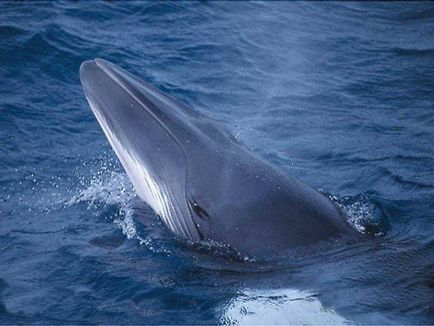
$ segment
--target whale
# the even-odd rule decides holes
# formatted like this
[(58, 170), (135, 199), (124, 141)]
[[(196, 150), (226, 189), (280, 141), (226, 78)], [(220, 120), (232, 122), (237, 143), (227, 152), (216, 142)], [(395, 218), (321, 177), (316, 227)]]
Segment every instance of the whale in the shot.
[(96, 58), (82, 63), (80, 67), (80, 78), (83, 90), (92, 111), (130, 180), (138, 197), (146, 203), (177, 237), (191, 243), (213, 243), (229, 247), (240, 253), (254, 257), (266, 257), (294, 249), (340, 239), (357, 237), (358, 233), (349, 223), (345, 215), (337, 205), (324, 195), (296, 178), (289, 175), (256, 154), (230, 133), (224, 124), (183, 103), (116, 65), (105, 60)]

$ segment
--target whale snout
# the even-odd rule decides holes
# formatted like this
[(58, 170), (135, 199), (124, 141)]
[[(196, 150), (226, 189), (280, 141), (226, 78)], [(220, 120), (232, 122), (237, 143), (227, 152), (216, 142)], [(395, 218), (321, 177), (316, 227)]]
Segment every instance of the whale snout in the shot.
[(92, 66), (96, 65), (94, 59), (90, 59), (92, 60), (87, 60), (81, 63), (79, 71), (80, 76), (82, 79), (84, 75), (90, 68), (91, 70)]
[(96, 60), (100, 60), (98, 59), (90, 59), (92, 60), (87, 60), (83, 62), (80, 66), (79, 73), (80, 79), (83, 86), (84, 87), (86, 87), (86, 82), (89, 77), (95, 72), (100, 69), (97, 65)]

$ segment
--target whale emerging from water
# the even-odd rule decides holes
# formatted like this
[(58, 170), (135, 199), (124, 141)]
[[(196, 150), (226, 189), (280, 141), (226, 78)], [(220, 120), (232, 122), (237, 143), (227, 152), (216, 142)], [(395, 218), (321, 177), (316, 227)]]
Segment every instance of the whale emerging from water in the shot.
[(80, 70), (81, 83), (90, 106), (110, 143), (132, 182), (139, 197), (146, 202), (175, 234), (192, 242), (209, 241), (226, 245), (246, 255), (264, 256), (342, 236), (356, 236), (357, 232), (347, 224), (345, 217), (338, 207), (326, 197), (295, 178), (288, 176), (257, 156), (242, 145), (218, 122), (205, 116), (115, 65), (102, 59), (94, 59), (82, 63)]

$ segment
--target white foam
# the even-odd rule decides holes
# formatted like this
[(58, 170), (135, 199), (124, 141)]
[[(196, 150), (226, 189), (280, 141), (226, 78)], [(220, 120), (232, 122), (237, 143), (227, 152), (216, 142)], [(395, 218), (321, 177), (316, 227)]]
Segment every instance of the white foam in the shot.
[[(347, 217), (348, 223), (357, 231), (362, 234), (367, 234), (367, 225), (372, 225), (379, 222), (375, 219), (375, 212), (376, 206), (365, 196), (354, 196), (356, 197), (346, 196), (341, 198), (335, 195), (329, 194), (325, 192), (320, 188), (319, 191), (331, 199), (336, 205), (340, 207)], [(381, 235), (381, 232), (377, 233)]]
[(277, 325), (281, 324), (326, 325), (334, 325), (351, 324), (351, 322), (338, 314), (332, 309), (325, 308), (315, 295), (311, 293), (294, 289), (262, 290), (249, 290), (244, 291), (236, 298), (229, 303), (220, 320), (220, 323), (226, 325)]
[(366, 227), (363, 223), (372, 218), (374, 213), (375, 206), (371, 203), (367, 202), (355, 202), (348, 205), (340, 205), (341, 208), (346, 214), (348, 218), (348, 222), (358, 231), (363, 234), (367, 233), (366, 232)]

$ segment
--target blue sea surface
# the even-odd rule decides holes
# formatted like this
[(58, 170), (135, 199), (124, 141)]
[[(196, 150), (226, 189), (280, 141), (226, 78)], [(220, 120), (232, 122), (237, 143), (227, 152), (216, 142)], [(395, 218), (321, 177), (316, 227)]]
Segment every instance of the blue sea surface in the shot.
[[(272, 2), (1, 2), (0, 9), (0, 324), (195, 324), (348, 323), (403, 324), (434, 323), (434, 3)], [(362, 233), (370, 233), (366, 240), (272, 262), (233, 258), (213, 248), (194, 248), (176, 239), (151, 210), (136, 197), (131, 184), (96, 121), (83, 94), (78, 73), (81, 62), (97, 57), (109, 60), (200, 111), (223, 122), (231, 132), (258, 155), (331, 197), (347, 214), (354, 227)]]

